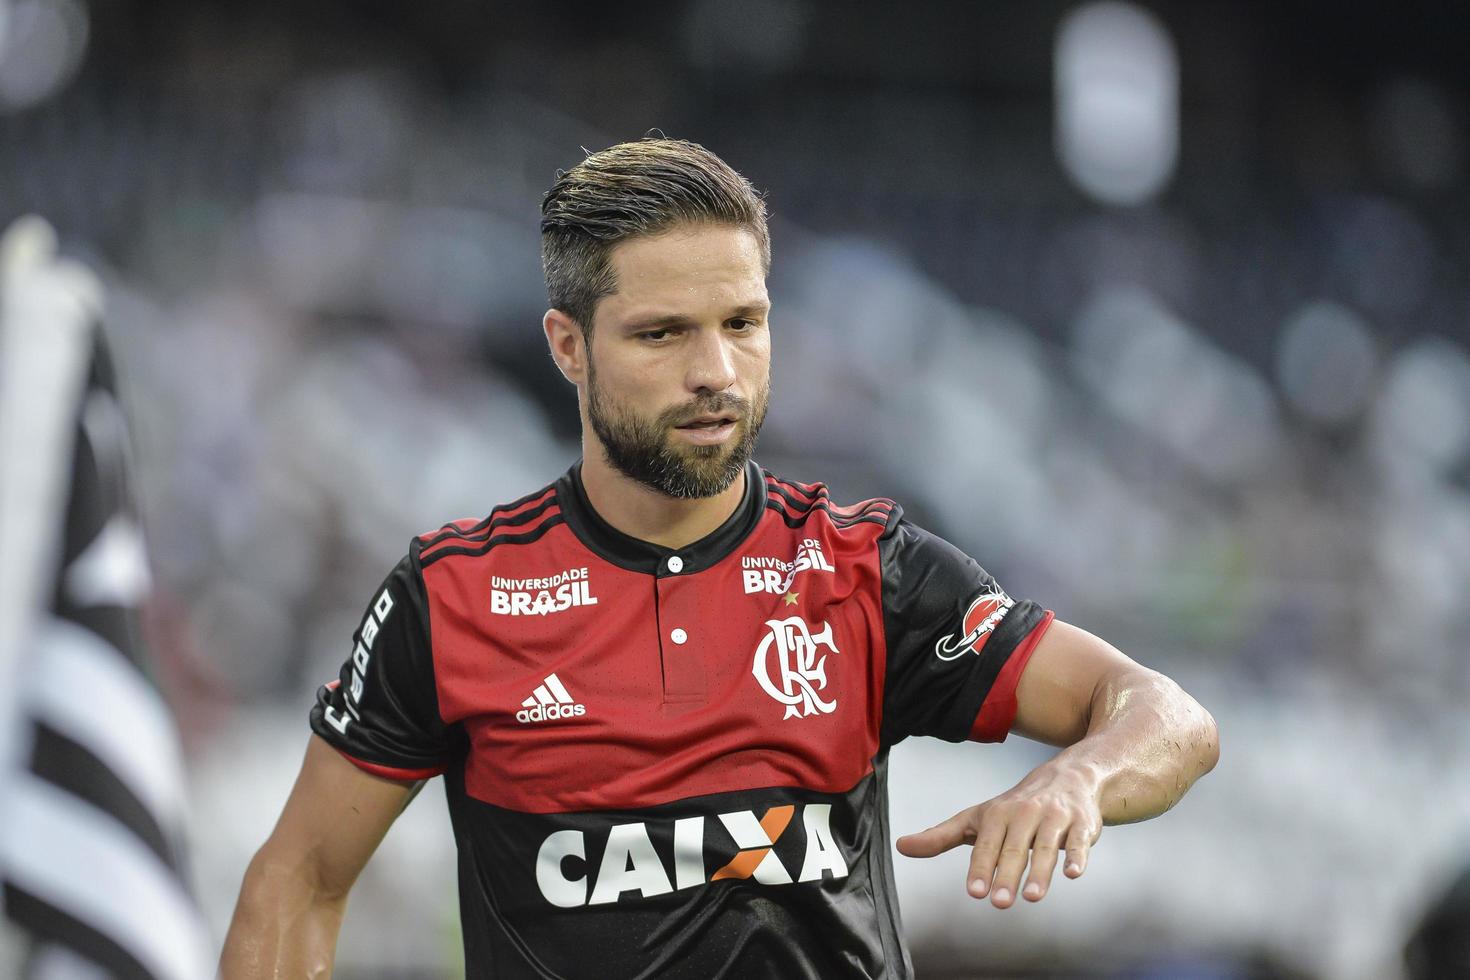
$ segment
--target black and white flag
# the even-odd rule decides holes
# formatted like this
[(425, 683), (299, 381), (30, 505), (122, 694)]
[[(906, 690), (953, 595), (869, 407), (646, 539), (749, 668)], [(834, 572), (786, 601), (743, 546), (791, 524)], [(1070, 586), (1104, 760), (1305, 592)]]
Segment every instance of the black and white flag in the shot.
[(43, 220), (24, 217), (0, 238), (0, 870), (9, 944), (0, 954), (0, 973), (34, 978), (99, 977), (198, 980), (214, 974), (213, 958), (181, 858), (185, 798), (179, 742), (173, 720), (150, 676), (138, 635), (138, 610), (151, 584), (138, 516), (128, 483), (127, 433), (100, 327), (101, 288), (83, 265), (57, 257), (55, 235)]

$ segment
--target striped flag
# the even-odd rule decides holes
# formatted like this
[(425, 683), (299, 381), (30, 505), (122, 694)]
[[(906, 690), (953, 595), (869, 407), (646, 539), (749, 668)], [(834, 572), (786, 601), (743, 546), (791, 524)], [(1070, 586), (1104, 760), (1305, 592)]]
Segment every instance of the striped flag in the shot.
[(214, 975), (213, 957), (181, 857), (184, 797), (179, 741), (171, 716), (148, 674), (136, 622), (150, 582), (139, 522), (128, 483), (127, 433), (100, 327), (101, 288), (87, 268), (56, 256), (56, 237), (47, 223), (31, 216), (15, 223), (0, 242), (0, 878), (9, 932), (0, 974), (37, 979), (110, 976), (156, 980), (199, 980)]

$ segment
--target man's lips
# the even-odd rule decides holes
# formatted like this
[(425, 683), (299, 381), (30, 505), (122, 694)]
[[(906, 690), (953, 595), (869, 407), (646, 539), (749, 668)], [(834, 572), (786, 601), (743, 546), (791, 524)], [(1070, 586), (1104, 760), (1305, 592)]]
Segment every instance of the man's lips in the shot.
[(694, 429), (715, 428), (735, 422), (736, 418), (729, 416), (703, 416), (681, 424), (675, 427), (682, 429)]
[(693, 444), (708, 446), (723, 444), (732, 439), (736, 429), (737, 417), (726, 415), (704, 415), (675, 426), (675, 430), (682, 434), (678, 438)]

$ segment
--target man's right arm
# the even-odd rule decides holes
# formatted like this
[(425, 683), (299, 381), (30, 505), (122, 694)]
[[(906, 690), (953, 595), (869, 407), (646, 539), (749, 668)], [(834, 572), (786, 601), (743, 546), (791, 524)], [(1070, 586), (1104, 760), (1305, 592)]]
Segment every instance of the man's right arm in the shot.
[(225, 944), (220, 968), (223, 980), (289, 977), (330, 977), (337, 938), (351, 886), (394, 820), (410, 800), (418, 783), (380, 778), (353, 765), (318, 736), (312, 736), (297, 780), (276, 826), (247, 869)]

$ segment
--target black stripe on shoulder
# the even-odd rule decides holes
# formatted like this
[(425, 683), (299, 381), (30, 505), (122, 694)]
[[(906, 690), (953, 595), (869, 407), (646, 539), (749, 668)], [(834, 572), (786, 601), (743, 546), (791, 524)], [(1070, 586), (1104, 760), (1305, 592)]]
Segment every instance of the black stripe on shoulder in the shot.
[(835, 526), (840, 529), (860, 523), (875, 523), (885, 527), (890, 520), (891, 512), (877, 507), (869, 507), (855, 514), (839, 514), (828, 511)]
[[(437, 532), (433, 532), (434, 538), (424, 541), (424, 547), (430, 547), (442, 540), (454, 537), (464, 538), (486, 533), (498, 516), (512, 511), (542, 497), (551, 500), (555, 499), (554, 484), (549, 484), (541, 489), (509, 503), (495, 506), (488, 516), (467, 529), (461, 529), (452, 525), (446, 525)], [(428, 534), (420, 537), (427, 538)]]
[(164, 863), (176, 872), (180, 870), (177, 857), (155, 815), (117, 775), (88, 749), (43, 722), (38, 722), (34, 727), (35, 737), (31, 767), (37, 776), (91, 804), (112, 817), (134, 834)]
[(773, 498), (768, 498), (766, 507), (779, 515), (788, 527), (795, 529), (805, 525), (813, 512), (827, 513), (835, 528), (842, 530), (861, 523), (872, 523), (886, 528), (889, 516), (883, 511), (866, 511), (856, 517), (844, 517), (833, 513), (830, 507), (823, 503), (814, 503), (809, 507), (793, 512)]
[(793, 493), (809, 500), (828, 495), (827, 487), (822, 483), (806, 485), (783, 479), (766, 470), (767, 483), (778, 486), (789, 495)]
[(485, 519), (470, 529), (462, 531), (451, 526), (439, 532), (430, 540), (422, 544), (421, 550), (427, 551), (444, 542), (456, 540), (468, 542), (485, 540), (501, 527), (517, 526), (529, 523), (558, 503), (558, 496), (553, 492), (540, 505), (509, 517), (496, 518), (496, 515), (521, 504), (509, 505), (503, 508), (497, 508)]
[(77, 953), (101, 967), (105, 975), (123, 980), (156, 980), (156, 976), (116, 941), (87, 922), (10, 882), (5, 882), (4, 895), (7, 914), (36, 939), (49, 942)]
[(834, 514), (841, 517), (855, 517), (870, 513), (886, 513), (893, 508), (893, 502), (884, 498), (875, 498), (853, 505), (843, 506), (827, 501), (823, 502)]
[(466, 556), (482, 556), (498, 544), (524, 544), (536, 541), (550, 529), (566, 522), (564, 515), (559, 511), (530, 530), (522, 533), (495, 535), (483, 541), (468, 543), (462, 546), (444, 546), (427, 555), (420, 555), (421, 567), (426, 567), (443, 558), (457, 555)]
[(867, 510), (880, 506), (894, 507), (894, 502), (883, 497), (874, 498), (851, 505), (840, 505), (831, 500), (830, 493), (825, 485), (818, 484), (816, 491), (808, 490), (768, 474), (767, 486), (788, 503), (799, 510), (818, 503), (825, 503), (836, 512), (851, 512)]
[(552, 482), (535, 491), (531, 492), (516, 500), (495, 508), (492, 512), (513, 510), (526, 504), (540, 497), (556, 487), (556, 483)]
[(468, 529), (462, 530), (452, 525), (447, 525), (427, 540), (420, 538), (421, 549), (429, 549), (446, 540), (472, 536), (485, 530), (493, 519), (493, 513)]
[(805, 499), (797, 494), (790, 488), (778, 481), (767, 480), (768, 490), (777, 495), (791, 507), (799, 511), (809, 509), (820, 496), (815, 499)]
[(791, 492), (781, 483), (768, 483), (768, 489), (773, 493), (768, 495), (768, 502), (773, 501), (785, 506), (794, 515), (804, 514), (813, 509), (820, 509), (829, 513), (835, 524), (857, 520), (877, 514), (886, 515), (896, 506), (893, 501), (883, 498), (874, 498), (849, 507), (842, 507), (833, 503), (824, 487), (813, 500), (806, 500)]

